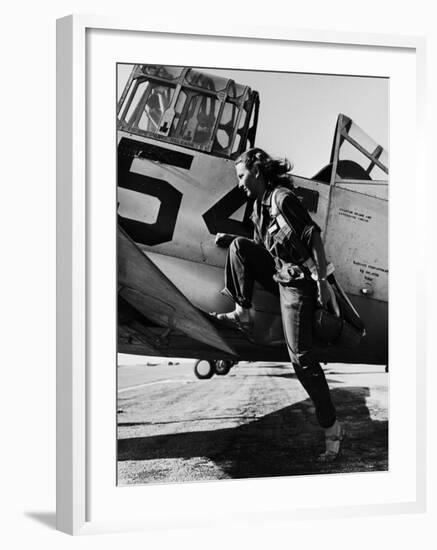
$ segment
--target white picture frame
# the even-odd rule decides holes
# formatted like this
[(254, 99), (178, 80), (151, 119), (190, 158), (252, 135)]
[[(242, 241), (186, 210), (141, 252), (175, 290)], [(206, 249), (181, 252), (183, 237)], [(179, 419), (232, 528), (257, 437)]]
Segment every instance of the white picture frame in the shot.
[[(131, 497), (127, 492), (147, 491), (154, 504), (154, 510), (144, 510), (136, 516), (119, 517), (116, 512), (98, 515), (98, 520), (90, 515), (90, 487), (93, 482), (93, 458), (90, 452), (91, 439), (90, 414), (95, 400), (94, 359), (94, 337), (90, 332), (90, 310), (94, 316), (95, 306), (91, 307), (90, 264), (90, 230), (95, 202), (90, 183), (90, 162), (87, 135), (90, 114), (89, 63), (89, 50), (95, 46), (90, 34), (94, 31), (106, 33), (106, 40), (116, 41), (116, 33), (138, 37), (149, 35), (163, 40), (184, 37), (219, 40), (223, 43), (245, 45), (257, 43), (261, 47), (278, 44), (287, 45), (312, 45), (322, 48), (334, 47), (349, 49), (392, 51), (414, 57), (416, 103), (409, 102), (407, 108), (414, 111), (416, 157), (415, 168), (415, 181), (423, 192), (426, 183), (423, 153), (425, 54), (425, 39), (418, 37), (330, 32), (235, 25), (225, 32), (212, 24), (207, 27), (194, 22), (181, 28), (171, 23), (159, 24), (100, 17), (75, 15), (58, 20), (57, 27), (57, 340), (57, 529), (72, 534), (154, 528), (168, 526), (204, 526), (221, 519), (204, 517), (195, 506), (209, 498), (235, 500), (243, 505), (247, 499), (254, 501), (259, 486), (254, 489), (253, 481), (238, 482), (236, 491), (245, 491), (246, 497), (239, 501), (231, 484), (208, 484), (122, 488), (124, 502)], [(414, 349), (416, 366), (414, 431), (415, 445), (409, 470), (414, 479), (411, 489), (412, 498), (400, 499), (393, 496), (384, 501), (314, 507), (298, 506), (293, 502), (279, 500), (276, 507), (269, 506), (268, 495), (274, 495), (279, 486), (275, 480), (270, 488), (264, 483), (266, 502), (260, 502), (242, 512), (241, 521), (318, 517), (424, 511), (426, 499), (425, 430), (425, 321), (423, 316), (417, 316)], [(415, 304), (420, 312), (424, 305), (424, 288), (415, 282)], [(109, 428), (104, 435), (106, 443), (115, 445), (115, 432)], [(423, 254), (423, 247), (412, 235), (419, 257)], [(135, 56), (127, 59), (128, 46), (119, 61), (136, 61)], [(395, 405), (397, 388), (395, 383), (391, 388)], [(416, 236), (420, 230), (422, 222), (417, 218)], [(181, 512), (180, 502), (187, 502), (185, 512)], [(175, 506), (166, 505), (170, 499), (176, 500)], [(392, 213), (394, 224), (398, 217), (395, 209)], [(102, 396), (107, 386), (102, 382)], [(399, 203), (395, 202), (393, 208), (400, 209)]]

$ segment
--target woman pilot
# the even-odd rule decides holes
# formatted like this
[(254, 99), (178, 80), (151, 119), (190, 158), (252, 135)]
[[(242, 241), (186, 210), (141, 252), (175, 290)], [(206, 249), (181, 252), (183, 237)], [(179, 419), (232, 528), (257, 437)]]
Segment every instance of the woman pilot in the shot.
[[(248, 197), (255, 200), (252, 218), (254, 225), (254, 240), (241, 237), (234, 238), (229, 248), (225, 269), (225, 287), (223, 292), (235, 301), (235, 309), (231, 312), (217, 315), (219, 319), (234, 323), (241, 328), (250, 330), (253, 324), (252, 294), (255, 280), (259, 282), (264, 288), (274, 294), (279, 293), (283, 328), (289, 354), (297, 377), (314, 403), (317, 420), (325, 432), (326, 451), (319, 457), (319, 461), (334, 461), (338, 455), (344, 435), (344, 428), (338, 421), (328, 385), (323, 371), (315, 356), (312, 335), (313, 316), (318, 302), (325, 307), (331, 296), (327, 279), (325, 254), (319, 227), (312, 219), (292, 190), (291, 166), (288, 160), (275, 160), (260, 148), (253, 148), (242, 154), (235, 162), (238, 184), (246, 193)], [(308, 267), (310, 261), (316, 273), (316, 282)]]

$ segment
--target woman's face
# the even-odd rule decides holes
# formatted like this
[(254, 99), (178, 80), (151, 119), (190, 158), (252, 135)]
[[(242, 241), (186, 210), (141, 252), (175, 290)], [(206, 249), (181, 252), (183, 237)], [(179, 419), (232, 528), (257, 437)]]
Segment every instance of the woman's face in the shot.
[(254, 168), (249, 170), (242, 161), (235, 166), (238, 182), (238, 188), (243, 189), (248, 197), (256, 199), (261, 199), (264, 193), (265, 189), (265, 185), (261, 173)]

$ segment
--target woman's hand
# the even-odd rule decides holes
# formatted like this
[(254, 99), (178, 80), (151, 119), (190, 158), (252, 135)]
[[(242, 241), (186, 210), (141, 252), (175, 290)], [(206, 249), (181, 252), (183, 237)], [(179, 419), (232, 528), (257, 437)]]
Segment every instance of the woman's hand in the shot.
[(330, 287), (326, 279), (327, 265), (323, 243), (321, 238), (320, 231), (314, 231), (312, 235), (312, 256), (316, 265), (318, 292), (318, 301), (322, 307), (326, 308), (331, 299), (331, 294)]
[(222, 248), (228, 248), (232, 242), (236, 237), (236, 235), (223, 233), (217, 233), (215, 240), (215, 245)]
[(317, 280), (318, 292), (318, 300), (321, 306), (325, 308), (326, 308), (331, 298), (331, 295), (329, 287), (329, 283), (325, 280), (319, 280), (318, 282)]

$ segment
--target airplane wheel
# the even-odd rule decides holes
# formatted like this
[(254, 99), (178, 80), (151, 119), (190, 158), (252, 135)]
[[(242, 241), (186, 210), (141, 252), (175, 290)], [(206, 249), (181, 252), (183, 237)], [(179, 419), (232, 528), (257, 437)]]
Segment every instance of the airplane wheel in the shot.
[(227, 375), (229, 372), (233, 364), (231, 361), (220, 360), (215, 362), (215, 373), (218, 375)]
[(196, 362), (194, 366), (194, 372), (196, 377), (201, 380), (206, 379), (210, 379), (213, 375), (215, 371), (214, 366), (214, 362), (201, 359)]

